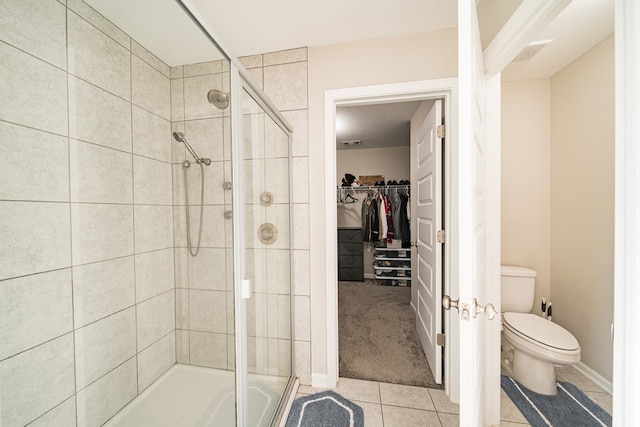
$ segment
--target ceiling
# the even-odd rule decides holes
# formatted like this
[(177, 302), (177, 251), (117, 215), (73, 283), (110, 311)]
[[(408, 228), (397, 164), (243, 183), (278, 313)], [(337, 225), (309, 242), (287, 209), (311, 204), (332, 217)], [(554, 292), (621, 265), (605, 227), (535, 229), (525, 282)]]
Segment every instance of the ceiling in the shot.
[[(429, 32), (457, 26), (457, 2), (453, 0), (326, 0), (314, 2), (302, 2), (295, 0), (236, 0), (232, 1), (182, 0), (202, 21), (226, 50), (237, 57), (305, 46), (309, 47), (368, 39), (375, 39)], [(174, 0), (85, 0), (93, 7), (170, 65), (194, 63), (220, 58), (221, 54), (188, 19)], [(501, 74), (504, 81), (549, 78), (614, 32), (614, 0), (574, 0), (535, 40), (554, 40), (528, 61), (510, 64)], [(399, 141), (407, 135), (407, 124), (417, 105), (402, 103), (397, 105), (350, 107), (344, 111), (352, 123), (349, 134), (338, 135), (338, 144), (345, 139), (371, 139), (372, 134), (384, 134), (388, 141)], [(478, 12), (484, 48), (523, 0), (479, 0)], [(396, 129), (398, 133), (392, 136), (391, 129)]]
[[(409, 145), (410, 141), (410, 121), (421, 101), (413, 101), (411, 102), (403, 102), (358, 106), (338, 107), (336, 111), (336, 146), (338, 150), (348, 149), (371, 148), (387, 147)], [(354, 145), (344, 143), (348, 141), (361, 141)]]

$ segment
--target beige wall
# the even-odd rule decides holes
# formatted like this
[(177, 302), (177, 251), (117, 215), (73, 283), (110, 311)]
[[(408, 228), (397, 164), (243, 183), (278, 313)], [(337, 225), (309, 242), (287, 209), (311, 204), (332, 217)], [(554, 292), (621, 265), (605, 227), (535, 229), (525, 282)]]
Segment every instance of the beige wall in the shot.
[(551, 277), (554, 320), (572, 332), (581, 344), (582, 362), (610, 381), (612, 377), (612, 342), (610, 336), (610, 326), (613, 320), (614, 167), (614, 42), (613, 35), (551, 78), (551, 139)]
[(540, 298), (544, 296), (550, 298), (550, 171), (551, 164), (550, 153), (550, 81), (546, 79), (502, 83), (502, 117), (501, 220), (501, 260), (503, 264), (524, 266), (533, 269), (537, 272), (535, 301), (532, 313), (540, 313)]
[[(404, 180), (409, 179), (409, 164), (410, 156), (408, 144), (407, 146), (364, 149), (342, 150), (336, 152), (337, 185), (340, 185), (342, 179), (347, 172), (357, 177), (361, 175), (383, 175), (386, 180)], [(338, 205), (337, 227), (359, 227), (361, 223), (361, 203), (343, 204)], [(365, 194), (355, 195), (360, 201)]]
[(312, 374), (321, 377), (327, 374), (326, 346), (326, 286), (332, 286), (332, 280), (325, 277), (325, 234), (335, 230), (325, 230), (325, 216), (324, 183), (325, 179), (324, 104), (325, 90), (391, 83), (453, 77), (457, 76), (457, 37), (455, 28), (413, 36), (391, 38), (309, 48), (309, 139), (310, 213), (309, 222), (313, 225), (310, 230), (310, 264), (311, 316), (311, 340)]

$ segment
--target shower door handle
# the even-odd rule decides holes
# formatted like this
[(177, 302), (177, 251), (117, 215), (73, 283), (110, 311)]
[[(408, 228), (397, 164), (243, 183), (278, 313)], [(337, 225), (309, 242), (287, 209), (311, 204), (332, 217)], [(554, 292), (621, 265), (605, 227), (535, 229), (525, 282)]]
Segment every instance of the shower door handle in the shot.
[(251, 283), (249, 279), (244, 279), (243, 278), (242, 283), (241, 295), (243, 299), (250, 299), (251, 297)]

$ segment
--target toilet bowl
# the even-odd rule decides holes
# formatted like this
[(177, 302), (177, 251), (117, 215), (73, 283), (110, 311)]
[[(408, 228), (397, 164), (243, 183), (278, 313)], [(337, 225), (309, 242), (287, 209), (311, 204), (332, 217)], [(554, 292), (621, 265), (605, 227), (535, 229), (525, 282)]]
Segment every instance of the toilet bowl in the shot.
[(579, 362), (581, 352), (579, 344), (573, 335), (561, 326), (536, 315), (527, 313), (503, 313), (503, 336), (508, 345), (512, 346), (513, 356), (511, 363), (511, 372), (514, 379), (529, 389), (540, 394), (549, 395), (557, 395), (556, 378), (554, 366), (573, 364)]
[(538, 315), (529, 313), (533, 305), (536, 272), (525, 267), (502, 265), (501, 272), (502, 339), (502, 359), (504, 371), (527, 388), (540, 394), (549, 395), (557, 394), (556, 378), (554, 366), (571, 364), (579, 362), (581, 353), (579, 343), (571, 333), (559, 325)]

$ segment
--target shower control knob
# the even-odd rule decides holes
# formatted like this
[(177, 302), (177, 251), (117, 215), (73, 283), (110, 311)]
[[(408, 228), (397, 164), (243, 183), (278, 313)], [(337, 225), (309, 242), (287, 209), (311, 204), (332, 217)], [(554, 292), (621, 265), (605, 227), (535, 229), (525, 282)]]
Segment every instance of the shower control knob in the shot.
[(224, 218), (227, 219), (231, 219), (233, 215), (231, 210), (228, 210), (224, 212)]
[(222, 186), (224, 190), (231, 190), (232, 188), (232, 183), (227, 181), (225, 182), (223, 182)]

